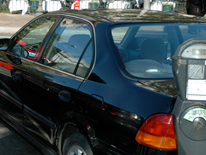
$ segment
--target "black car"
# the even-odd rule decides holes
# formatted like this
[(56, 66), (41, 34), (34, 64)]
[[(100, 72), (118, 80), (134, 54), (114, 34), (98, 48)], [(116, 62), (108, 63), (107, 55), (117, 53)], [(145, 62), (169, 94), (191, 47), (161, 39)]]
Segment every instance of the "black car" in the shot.
[(191, 38), (206, 37), (206, 19), (180, 14), (154, 11), (136, 10), (72, 10), (47, 13), (37, 17), (28, 23), (9, 39), (0, 39), (0, 117), (39, 149), (43, 154), (78, 155), (122, 154), (141, 155), (173, 155), (178, 154), (177, 147), (176, 133), (174, 128), (173, 111), (177, 96), (177, 90), (172, 71), (172, 57), (179, 45)]

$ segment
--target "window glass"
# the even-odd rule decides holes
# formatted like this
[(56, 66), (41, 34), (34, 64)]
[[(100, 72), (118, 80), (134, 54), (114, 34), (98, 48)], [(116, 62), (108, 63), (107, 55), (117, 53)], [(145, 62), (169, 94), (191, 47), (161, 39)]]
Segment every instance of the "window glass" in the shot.
[(111, 34), (113, 38), (114, 43), (116, 46), (121, 57), (117, 57), (123, 60), (120, 61), (124, 64), (126, 70), (132, 75), (141, 78), (173, 78), (172, 67), (172, 57), (180, 44), (187, 40), (192, 38), (201, 37), (206, 38), (206, 24), (202, 23), (203, 24), (197, 23), (148, 23), (142, 24), (136, 23), (138, 24), (128, 24), (116, 25), (111, 28)]
[(92, 45), (91, 32), (90, 27), (86, 24), (75, 20), (65, 19), (64, 19), (57, 28), (52, 36), (42, 57), (40, 62), (51, 67), (70, 73), (83, 77), (85, 76), (90, 66), (90, 65), (92, 58)]
[(51, 17), (45, 17), (36, 20), (33, 22), (17, 35), (14, 40), (15, 40), (15, 44), (11, 52), (19, 56), (24, 57), (30, 59), (34, 59), (39, 48), (44, 38), (52, 26), (55, 22), (57, 18)]
[(89, 66), (90, 68), (90, 64), (92, 60), (92, 54), (93, 56), (92, 49), (92, 43), (91, 41), (88, 47), (85, 52), (85, 53), (79, 63), (78, 66), (77, 70), (76, 75), (81, 76), (87, 75), (85, 74), (87, 73)]
[(112, 35), (113, 39), (116, 44), (121, 43), (122, 40), (127, 32), (127, 31), (129, 27), (117, 27), (112, 30)]
[(191, 38), (200, 37), (204, 37), (205, 39), (206, 33), (206, 28), (204, 24), (200, 24), (198, 25), (181, 25), (179, 26), (182, 34), (183, 34), (183, 37), (184, 41), (189, 39)]

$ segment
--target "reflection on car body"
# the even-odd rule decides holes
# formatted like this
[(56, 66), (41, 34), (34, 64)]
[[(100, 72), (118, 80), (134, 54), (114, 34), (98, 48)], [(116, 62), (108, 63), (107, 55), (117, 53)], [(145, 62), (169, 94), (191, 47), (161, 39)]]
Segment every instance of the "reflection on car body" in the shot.
[(172, 112), (177, 93), (172, 70), (172, 57), (180, 44), (191, 38), (206, 36), (205, 19), (192, 17), (169, 13), (153, 11), (129, 10), (72, 10), (47, 13), (37, 17), (31, 21), (21, 29), (10, 39), (0, 41), (0, 110), (1, 118), (15, 129), (33, 144), (44, 154), (85, 154), (89, 155), (112, 154), (133, 154), (141, 155), (178, 154), (176, 147), (176, 136), (172, 116)]

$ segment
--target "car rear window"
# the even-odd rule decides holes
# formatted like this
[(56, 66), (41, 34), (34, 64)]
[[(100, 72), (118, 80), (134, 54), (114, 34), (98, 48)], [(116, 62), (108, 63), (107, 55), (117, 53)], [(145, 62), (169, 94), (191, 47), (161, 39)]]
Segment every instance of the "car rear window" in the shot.
[(206, 23), (196, 23), (153, 23), (121, 24), (115, 25), (111, 27), (111, 34), (113, 38), (114, 43), (116, 46), (121, 57), (120, 58), (124, 64), (126, 70), (133, 76), (141, 78), (173, 78), (172, 67), (172, 57), (180, 44), (189, 39), (194, 38), (201, 37), (206, 38)]

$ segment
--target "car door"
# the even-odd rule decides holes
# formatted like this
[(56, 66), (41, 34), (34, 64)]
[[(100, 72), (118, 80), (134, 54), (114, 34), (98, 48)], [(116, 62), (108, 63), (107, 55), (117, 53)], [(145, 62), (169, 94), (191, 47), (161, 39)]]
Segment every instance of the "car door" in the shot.
[(23, 76), (27, 70), (23, 67), (19, 67), (20, 63), (26, 66), (30, 66), (30, 62), (26, 61), (23, 57), (15, 56), (13, 54), (6, 52), (2, 52), (1, 50), (0, 55), (0, 110), (3, 115), (8, 119), (10, 119), (10, 121), (14, 121), (19, 124), (17, 125), (22, 125), (23, 116), (22, 109), (22, 104), (24, 95), (23, 84), (24, 78), (23, 80)]
[(23, 112), (22, 110), (26, 95), (27, 95), (27, 91), (25, 87), (25, 77), (27, 73), (27, 69), (30, 67), (33, 62), (34, 57), (38, 51), (38, 49), (45, 36), (55, 21), (55, 18), (49, 17), (44, 17), (36, 19), (23, 29), (23, 30), (10, 40), (9, 48), (8, 48), (7, 52), (0, 51), (0, 109), (2, 113), (13, 121), (17, 122), (20, 125), (24, 125), (22, 124), (23, 116)]
[(73, 104), (75, 103), (76, 93), (79, 87), (84, 80), (87, 75), (90, 68), (93, 56), (92, 39), (92, 35), (90, 25), (86, 22), (80, 20), (64, 18), (59, 24), (55, 30), (47, 40), (49, 41), (43, 46), (42, 53), (37, 59), (37, 62), (33, 63), (31, 67), (28, 69), (28, 73), (26, 76), (26, 86), (29, 88), (31, 101), (28, 98), (28, 102), (24, 102), (24, 112), (25, 116), (24, 123), (26, 130), (36, 138), (51, 146), (55, 143), (56, 134), (59, 124), (71, 116), (73, 108)]

